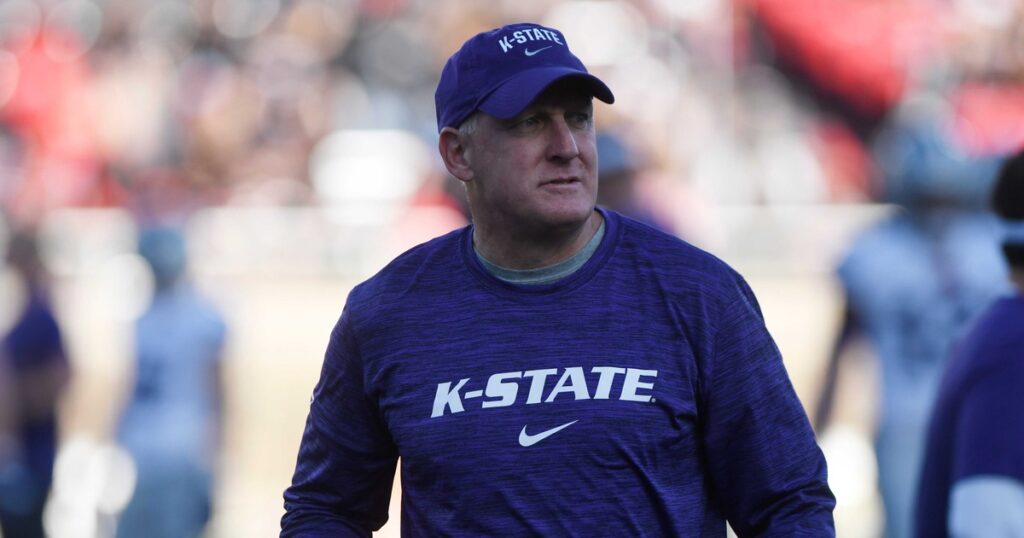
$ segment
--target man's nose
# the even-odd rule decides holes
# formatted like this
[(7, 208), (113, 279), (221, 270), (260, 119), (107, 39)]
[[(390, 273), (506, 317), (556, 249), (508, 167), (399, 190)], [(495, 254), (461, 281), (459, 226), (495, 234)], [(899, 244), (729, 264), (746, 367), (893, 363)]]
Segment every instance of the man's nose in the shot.
[(559, 116), (551, 122), (549, 131), (548, 158), (555, 160), (567, 161), (571, 160), (579, 155), (579, 150), (576, 138), (577, 134), (568, 124), (564, 118)]

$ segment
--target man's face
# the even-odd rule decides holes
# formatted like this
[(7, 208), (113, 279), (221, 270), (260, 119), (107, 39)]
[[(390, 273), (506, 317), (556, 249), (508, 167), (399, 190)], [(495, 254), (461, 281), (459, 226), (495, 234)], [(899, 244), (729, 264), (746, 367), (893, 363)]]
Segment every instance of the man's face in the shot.
[(474, 219), (515, 232), (534, 233), (557, 227), (580, 225), (592, 214), (597, 194), (597, 159), (591, 95), (584, 87), (570, 80), (554, 84), (539, 96), (527, 109), (511, 120), (503, 120), (481, 113), (467, 145), (467, 158), (473, 171), (473, 177), (468, 186)]

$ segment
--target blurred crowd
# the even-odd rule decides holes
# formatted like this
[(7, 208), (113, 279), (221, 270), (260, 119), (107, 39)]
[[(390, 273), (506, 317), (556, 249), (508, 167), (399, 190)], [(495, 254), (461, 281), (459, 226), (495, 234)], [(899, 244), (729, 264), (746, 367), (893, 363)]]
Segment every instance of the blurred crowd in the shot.
[[(415, 150), (395, 151), (415, 181), (389, 187), (328, 139), (337, 131), (399, 130), (429, 148), (434, 144), (432, 92), (443, 60), (466, 36), (509, 20), (541, 20), (566, 28), (582, 58), (615, 86), (620, 102), (600, 115), (601, 128), (618, 136), (648, 172), (652, 191), (671, 183), (713, 203), (768, 203), (856, 202), (877, 199), (868, 147), (882, 124), (911, 97), (926, 95), (941, 100), (947, 111), (931, 111), (943, 117), (961, 149), (971, 154), (1001, 153), (1021, 139), (1022, 17), (1019, 2), (888, 0), (882, 2), (774, 0), (512, 2), (381, 0), (222, 0), (182, 1), (6, 0), (0, 6), (0, 158), (4, 179), (0, 191), (5, 211), (14, 222), (38, 222), (50, 209), (71, 206), (123, 206), (144, 218), (161, 218), (206, 204), (293, 205), (345, 203), (349, 197), (420, 197), (435, 203), (440, 193), (453, 194), (435, 158), (417, 164)], [(350, 181), (377, 185), (376, 189), (347, 186)], [(360, 178), (337, 177), (338, 166)]]
[[(185, 226), (196, 212), (210, 208), (323, 208), (331, 221), (353, 231), (378, 226), (407, 246), (467, 222), (463, 194), (437, 159), (433, 94), (444, 59), (472, 34), (513, 21), (533, 20), (562, 29), (580, 58), (616, 91), (616, 105), (598, 108), (602, 203), (713, 249), (720, 232), (711, 216), (717, 208), (737, 206), (791, 207), (805, 205), (893, 204), (906, 208), (906, 221), (882, 223), (865, 247), (852, 246), (839, 274), (850, 311), (837, 350), (857, 325), (878, 344), (880, 361), (913, 363), (908, 367), (883, 367), (883, 390), (901, 392), (914, 403), (886, 400), (896, 418), (882, 427), (916, 436), (952, 337), (999, 290), (1005, 270), (992, 252), (963, 255), (959, 245), (996, 244), (976, 220), (1001, 159), (1024, 144), (1024, 3), (1020, 0), (576, 0), (0, 0), (0, 246), (19, 234), (43, 230), (54, 213), (67, 208), (119, 208), (131, 215), (138, 229)], [(891, 267), (913, 266), (893, 288), (925, 282), (914, 300), (896, 297), (905, 310), (890, 320), (870, 297), (886, 287), (862, 282), (891, 277)], [(879, 439), (880, 472), (886, 473), (885, 446), (895, 442), (904, 453), (918, 441)], [(906, 511), (907, 484), (885, 501), (888, 512)], [(818, 428), (827, 427), (831, 378), (823, 391)], [(220, 319), (210, 313), (209, 326), (211, 349), (220, 346)], [(986, 263), (962, 271), (949, 262), (966, 256)], [(910, 343), (892, 342), (907, 333), (927, 334)], [(913, 470), (915, 458), (892, 464)], [(902, 527), (890, 527), (889, 536), (906, 536)], [(865, 268), (864, 258), (886, 262)]]

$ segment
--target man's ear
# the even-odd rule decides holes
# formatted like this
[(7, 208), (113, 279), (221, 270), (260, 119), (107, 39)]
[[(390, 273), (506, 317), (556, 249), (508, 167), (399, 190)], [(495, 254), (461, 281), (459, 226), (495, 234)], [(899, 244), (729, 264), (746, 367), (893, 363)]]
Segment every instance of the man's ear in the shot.
[(473, 176), (473, 171), (470, 166), (468, 151), (468, 136), (452, 127), (444, 127), (439, 136), (438, 149), (448, 171), (457, 179), (464, 182), (470, 181)]

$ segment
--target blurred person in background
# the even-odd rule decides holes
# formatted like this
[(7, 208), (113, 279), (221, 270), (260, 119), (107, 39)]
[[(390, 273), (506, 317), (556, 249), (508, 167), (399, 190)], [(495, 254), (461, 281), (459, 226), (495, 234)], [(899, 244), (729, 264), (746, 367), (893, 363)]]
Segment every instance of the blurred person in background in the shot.
[(51, 307), (47, 275), (40, 257), (36, 238), (32, 233), (16, 232), (8, 244), (7, 261), (24, 284), (25, 300), (21, 313), (0, 344), (0, 402), (4, 407), (0, 421), (0, 529), (5, 537), (27, 538), (44, 537), (43, 514), (53, 476), (53, 468), (58, 441), (57, 420), (57, 405), (70, 380), (70, 370), (60, 328)]
[(1024, 538), (1024, 376), (1024, 154), (1022, 150), (1003, 168), (993, 192), (992, 207), (1003, 222), (1003, 252), (1010, 267), (1010, 277), (1015, 289), (991, 305), (957, 346), (942, 381), (931, 420), (917, 501), (916, 536), (923, 538), (950, 536)]
[(672, 230), (641, 197), (638, 191), (638, 178), (639, 166), (634, 155), (617, 134), (603, 131), (598, 133), (596, 139), (597, 153), (600, 157), (599, 175), (598, 204), (666, 232)]
[(135, 380), (134, 389), (120, 422), (118, 441), (133, 457), (137, 471), (137, 481), (133, 497), (119, 518), (117, 533), (118, 537), (177, 538), (199, 536), (211, 515), (214, 472), (219, 451), (222, 415), (221, 361), (225, 343), (226, 326), (219, 312), (190, 285), (185, 276), (187, 264), (185, 239), (178, 229), (164, 227), (145, 229), (140, 235), (138, 251), (153, 272), (155, 291), (151, 303), (135, 324)]
[(517, 24), (483, 32), (468, 40), (445, 66), (436, 92), (439, 150), (448, 170), (466, 186), (473, 224), (412, 249), (352, 291), (330, 339), (319, 382), (314, 390), (292, 484), (286, 491), (281, 536), (367, 536), (385, 524), (397, 459), (402, 458), (402, 535), (557, 536), (726, 536), (726, 520), (739, 535), (833, 536), (833, 497), (827, 485), (825, 462), (752, 293), (742, 277), (719, 260), (671, 236), (596, 205), (598, 169), (592, 98), (611, 103), (614, 95), (569, 50), (562, 32), (532, 24)]
[(924, 96), (908, 100), (875, 140), (874, 156), (884, 182), (885, 198), (898, 207), (893, 214), (862, 233), (851, 246), (837, 269), (846, 304), (841, 327), (834, 343), (815, 416), (815, 430), (822, 435), (828, 427), (842, 360), (856, 340), (866, 336), (879, 366), (881, 400), (877, 418), (875, 444), (880, 492), (885, 512), (885, 537), (904, 538), (911, 535), (913, 506), (928, 417), (944, 365), (952, 344), (970, 322), (1004, 289), (1005, 267), (998, 252), (994, 224), (982, 205), (998, 168), (999, 158), (971, 158), (958, 146), (950, 129), (948, 105), (940, 98)]

